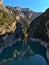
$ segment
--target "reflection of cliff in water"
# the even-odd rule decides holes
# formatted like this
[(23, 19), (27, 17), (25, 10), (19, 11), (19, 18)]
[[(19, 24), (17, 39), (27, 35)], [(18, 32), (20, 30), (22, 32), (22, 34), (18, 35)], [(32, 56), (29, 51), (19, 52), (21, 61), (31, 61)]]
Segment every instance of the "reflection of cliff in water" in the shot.
[[(5, 48), (2, 54), (0, 54), (0, 60), (3, 59), (5, 59), (6, 58), (9, 62), (12, 57), (14, 61), (14, 59), (19, 60), (28, 59), (29, 57), (29, 59), (36, 54), (40, 54), (42, 56), (46, 59), (46, 57), (45, 52), (46, 54), (46, 49), (40, 45), (40, 44), (27, 39), (28, 38), (24, 38), (24, 40), (20, 42), (18, 40), (15, 45), (14, 43), (10, 48), (9, 46), (6, 50)], [(16, 54), (16, 55), (15, 56), (15, 54)]]
[[(5, 46), (6, 47), (0, 55), (0, 59), (1, 61), (6, 58), (7, 60), (13, 58), (13, 61), (15, 59), (19, 60), (29, 58), (31, 58), (33, 55), (38, 54), (44, 57), (48, 63), (46, 55), (46, 51), (47, 51), (45, 47), (41, 46), (40, 42), (34, 42), (30, 40), (26, 37), (25, 36), (25, 39), (22, 31), (21, 24), (19, 23), (17, 24), (17, 28), (14, 32), (8, 33), (7, 33), (4, 35), (0, 36), (0, 40), (2, 44), (3, 42), (3, 46)], [(19, 41), (19, 39), (20, 37), (21, 41)], [(18, 38), (18, 41), (15, 40), (17, 40)], [(1, 44), (0, 46), (2, 46)]]

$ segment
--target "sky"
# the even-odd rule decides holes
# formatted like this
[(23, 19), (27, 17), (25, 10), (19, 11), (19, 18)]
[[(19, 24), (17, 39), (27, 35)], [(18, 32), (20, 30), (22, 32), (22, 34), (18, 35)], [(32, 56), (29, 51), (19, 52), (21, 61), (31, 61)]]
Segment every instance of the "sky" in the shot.
[(4, 4), (9, 6), (13, 6), (14, 7), (19, 6), (23, 8), (29, 8), (34, 11), (39, 12), (44, 12), (48, 7), (49, 9), (49, 0), (3, 0)]

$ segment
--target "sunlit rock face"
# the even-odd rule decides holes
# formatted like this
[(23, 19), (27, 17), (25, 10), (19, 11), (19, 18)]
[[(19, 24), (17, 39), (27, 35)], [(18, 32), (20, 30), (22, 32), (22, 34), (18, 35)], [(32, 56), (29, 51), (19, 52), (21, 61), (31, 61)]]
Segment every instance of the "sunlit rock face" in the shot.
[(8, 24), (4, 25), (1, 27), (0, 28), (0, 35), (5, 35), (3, 34), (9, 33), (15, 31), (16, 27), (16, 22), (12, 22), (14, 23), (10, 23), (12, 24), (8, 26)]
[(2, 2), (2, 0), (0, 0), (0, 5), (4, 4)]
[(16, 19), (22, 21), (23, 23), (25, 19), (26, 23), (29, 23), (29, 25), (31, 21), (40, 15), (41, 15), (42, 12), (35, 12), (31, 10), (28, 8), (22, 8), (18, 6), (16, 7), (12, 7), (8, 6), (6, 7), (8, 10), (9, 11), (13, 14), (14, 14)]
[(0, 0), (0, 10), (4, 10), (4, 11), (8, 12), (8, 11), (5, 6), (2, 0)]

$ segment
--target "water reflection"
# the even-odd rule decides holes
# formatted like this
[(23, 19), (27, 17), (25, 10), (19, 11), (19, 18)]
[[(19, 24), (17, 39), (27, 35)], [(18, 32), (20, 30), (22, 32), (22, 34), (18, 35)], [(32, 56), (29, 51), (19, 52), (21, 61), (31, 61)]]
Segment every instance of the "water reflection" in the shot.
[(16, 60), (12, 62), (6, 64), (9, 65), (47, 65), (46, 61), (42, 56), (38, 55), (34, 55), (31, 59), (27, 59), (19, 61), (16, 61)]
[[(2, 54), (0, 54), (0, 64), (2, 64), (3, 65), (5, 63), (5, 65), (8, 65), (6, 63), (8, 63), (9, 65), (20, 65), (21, 64), (21, 65), (25, 65), (26, 64), (27, 65), (28, 64), (28, 65), (33, 65), (33, 64), (35, 65), (34, 63), (36, 63), (36, 65), (39, 65), (39, 64), (42, 65), (43, 64), (43, 65), (47, 65), (45, 60), (46, 59), (46, 48), (45, 48), (44, 47), (40, 45), (40, 42), (33, 42), (34, 41), (29, 40), (26, 38), (23, 41), (20, 42), (19, 41), (17, 42), (10, 47), (7, 48), (7, 49), (4, 49), (3, 53)], [(40, 54), (41, 56), (35, 54)], [(43, 56), (42, 58), (41, 56)], [(45, 57), (45, 59), (43, 57)], [(45, 64), (43, 64), (44, 62)], [(12, 61), (14, 61), (12, 62)], [(34, 61), (36, 61), (34, 62)], [(37, 63), (39, 63), (37, 64)], [(31, 59), (30, 59), (31, 58)], [(38, 60), (37, 60), (38, 59)]]

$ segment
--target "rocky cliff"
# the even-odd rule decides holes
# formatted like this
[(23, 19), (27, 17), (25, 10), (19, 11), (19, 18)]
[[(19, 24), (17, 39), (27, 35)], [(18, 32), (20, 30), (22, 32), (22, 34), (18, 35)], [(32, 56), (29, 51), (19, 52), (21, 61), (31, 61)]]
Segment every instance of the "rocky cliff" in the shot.
[[(20, 41), (24, 39), (25, 37), (28, 38), (26, 37), (32, 38), (41, 39), (43, 41), (47, 42), (46, 44), (46, 48), (47, 48), (47, 54), (46, 52), (47, 56), (47, 57), (49, 61), (49, 44), (48, 44), (47, 44), (48, 42), (49, 43), (49, 7), (44, 13), (41, 14), (41, 12), (35, 12), (31, 10), (28, 8), (13, 7), (8, 6), (0, 5), (0, 54), (2, 52), (4, 48), (8, 48), (7, 47), (12, 45), (12, 44), (17, 42), (15, 41)], [(44, 47), (45, 45), (43, 45), (43, 42), (42, 44)]]
[[(32, 21), (28, 29), (28, 37), (30, 38), (34, 38), (44, 41), (46, 41), (43, 43), (41, 42), (42, 45), (47, 48), (47, 50), (46, 54), (49, 61), (49, 7), (45, 12), (38, 17)], [(46, 45), (45, 43), (46, 42)]]
[(32, 21), (28, 29), (28, 33), (29, 37), (31, 37), (41, 39), (44, 41), (48, 42), (49, 44), (49, 10), (48, 8), (45, 12), (38, 17)]
[[(11, 7), (3, 5), (3, 2), (1, 6), (0, 4), (0, 53), (1, 53), (3, 49), (9, 46), (10, 46), (18, 40), (21, 41), (24, 37), (28, 37), (27, 33), (27, 29), (32, 19), (34, 19), (35, 18), (41, 14), (41, 13), (38, 14), (28, 9), (29, 8), (24, 9), (26, 8), (15, 7)], [(35, 14), (36, 14), (37, 14), (37, 16), (35, 15), (34, 18), (31, 17)], [(29, 13), (26, 13), (27, 12)], [(32, 14), (32, 15), (31, 16), (31, 14)]]

